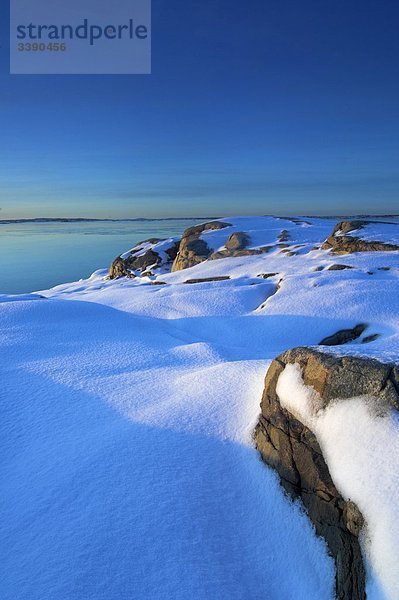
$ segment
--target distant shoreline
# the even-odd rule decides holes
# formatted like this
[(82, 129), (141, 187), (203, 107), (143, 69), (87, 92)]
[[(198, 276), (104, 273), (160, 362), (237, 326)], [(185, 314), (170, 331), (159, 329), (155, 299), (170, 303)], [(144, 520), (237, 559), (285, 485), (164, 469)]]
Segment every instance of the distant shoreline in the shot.
[[(147, 218), (143, 217), (133, 218), (72, 218), (48, 218), (44, 217), (12, 219), (0, 219), (0, 225), (13, 224), (38, 223), (75, 223), (104, 222), (154, 222), (175, 221), (194, 220), (200, 222), (215, 220), (221, 218), (216, 216), (196, 216), (192, 217), (188, 216), (182, 217), (171, 217)], [(295, 215), (295, 218), (325, 218), (329, 219), (368, 218), (379, 218), (398, 217), (399, 214), (359, 214), (357, 215)], [(276, 218), (289, 219), (293, 217), (278, 215), (252, 215), (254, 218), (262, 216), (275, 216)]]
[(218, 217), (195, 217), (177, 217), (155, 218), (77, 218), (32, 218), (10, 219), (0, 219), (0, 224), (37, 223), (69, 223), (92, 222), (147, 222), (168, 221), (191, 220), (198, 220), (200, 221), (217, 219)]

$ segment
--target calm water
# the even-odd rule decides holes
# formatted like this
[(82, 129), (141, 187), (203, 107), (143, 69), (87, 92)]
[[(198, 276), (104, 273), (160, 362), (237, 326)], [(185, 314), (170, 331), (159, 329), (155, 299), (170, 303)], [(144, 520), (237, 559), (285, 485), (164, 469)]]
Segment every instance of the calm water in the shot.
[(199, 222), (197, 218), (162, 221), (138, 221), (62, 223), (24, 223), (0, 224), (0, 293), (17, 294), (46, 289), (55, 285), (88, 277), (96, 269), (107, 268), (114, 258), (132, 247), (138, 242), (149, 237), (165, 238), (181, 234), (186, 227)]

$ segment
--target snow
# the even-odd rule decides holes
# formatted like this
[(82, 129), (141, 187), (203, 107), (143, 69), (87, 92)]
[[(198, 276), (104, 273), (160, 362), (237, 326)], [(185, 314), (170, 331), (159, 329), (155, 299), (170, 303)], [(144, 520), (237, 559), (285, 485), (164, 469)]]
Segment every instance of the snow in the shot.
[(380, 400), (372, 397), (361, 397), (334, 401), (324, 409), (318, 393), (303, 382), (299, 365), (287, 365), (278, 380), (277, 391), (281, 404), (304, 423), (315, 433), (335, 484), (343, 497), (356, 503), (365, 518), (367, 526), (363, 536), (363, 544), (370, 567), (368, 598), (394, 599), (399, 597), (399, 524), (397, 516), (397, 501), (399, 489), (399, 414), (391, 409), (382, 409)]
[[(258, 416), (264, 376), (271, 360), (282, 351), (298, 345), (312, 345), (341, 328), (367, 321), (368, 327), (360, 339), (338, 350), (397, 361), (399, 353), (398, 281), (399, 252), (359, 253), (337, 258), (318, 247), (334, 228), (335, 220), (312, 218), (294, 220), (269, 217), (226, 217), (231, 227), (201, 234), (213, 250), (222, 248), (233, 231), (246, 231), (251, 237), (251, 247), (274, 246), (267, 254), (209, 261), (172, 274), (164, 268), (155, 277), (109, 280), (105, 264), (88, 279), (61, 285), (26, 297), (2, 297), (0, 307), (1, 384), (6, 398), (1, 424), (5, 477), (2, 498), (3, 581), (0, 585), (0, 596), (8, 600), (91, 600), (160, 599), (247, 600), (296, 598), (306, 600), (332, 599), (334, 581), (332, 560), (298, 504), (291, 504), (282, 491), (275, 473), (262, 464), (253, 446), (252, 432)], [(294, 257), (280, 252), (278, 234), (287, 228), (291, 246), (301, 246)], [(187, 285), (188, 279), (229, 275), (229, 280)], [(327, 271), (335, 261), (355, 267), (344, 271)], [(380, 336), (374, 343), (362, 344), (363, 337), (379, 332)], [(373, 552), (369, 552), (373, 570), (380, 573)], [(278, 273), (268, 280), (257, 276), (263, 273)], [(368, 597), (379, 599), (377, 590)]]
[(399, 245), (399, 218), (392, 218), (391, 222), (379, 223), (371, 223), (362, 228), (356, 236), (367, 241), (375, 241)]

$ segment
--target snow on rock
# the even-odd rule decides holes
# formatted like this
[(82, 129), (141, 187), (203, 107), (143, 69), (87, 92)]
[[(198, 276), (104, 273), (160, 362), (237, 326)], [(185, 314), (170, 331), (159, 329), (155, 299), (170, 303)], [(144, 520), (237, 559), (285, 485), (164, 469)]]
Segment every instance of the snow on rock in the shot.
[(368, 597), (394, 600), (399, 597), (399, 527), (396, 507), (399, 488), (399, 370), (390, 365), (349, 357), (341, 359), (320, 355), (310, 350), (298, 351), (293, 363), (283, 360), (284, 366), (279, 375), (275, 388), (281, 407), (285, 409), (315, 434), (334, 483), (346, 502), (354, 502), (366, 521), (361, 536), (363, 549), (369, 569)]
[(164, 240), (156, 238), (151, 239), (140, 242), (132, 249), (116, 258), (112, 263), (109, 270), (109, 275), (110, 279), (115, 279), (121, 277), (135, 277), (137, 270), (143, 275), (147, 274), (154, 274), (146, 269), (156, 269), (160, 272), (160, 267), (170, 264), (171, 265), (177, 254), (179, 243), (177, 239), (171, 238)]

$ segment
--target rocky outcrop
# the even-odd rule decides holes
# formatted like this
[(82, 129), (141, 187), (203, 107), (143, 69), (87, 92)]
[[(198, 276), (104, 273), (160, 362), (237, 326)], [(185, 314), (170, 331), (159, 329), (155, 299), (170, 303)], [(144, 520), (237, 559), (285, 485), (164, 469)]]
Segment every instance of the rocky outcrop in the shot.
[(208, 258), (212, 252), (212, 250), (200, 236), (205, 231), (222, 229), (231, 226), (231, 224), (218, 221), (213, 221), (191, 227), (185, 230), (182, 237), (177, 255), (174, 260), (172, 268), (172, 272), (182, 270), (193, 266), (202, 262)]
[[(163, 245), (163, 255), (156, 250), (159, 249), (158, 244), (166, 241), (158, 238), (151, 238), (141, 242), (126, 255), (117, 257), (110, 266), (108, 275), (110, 279), (115, 279), (121, 277), (135, 277), (135, 272), (139, 271), (142, 276), (149, 276), (154, 274), (148, 268), (156, 268), (163, 264), (171, 263), (176, 257), (179, 246), (179, 242), (171, 242), (170, 246), (165, 249)], [(144, 252), (146, 245), (148, 249)], [(148, 245), (153, 246), (148, 248)]]
[[(350, 234), (355, 231), (359, 231), (372, 221), (352, 220), (339, 222), (334, 228), (332, 232), (322, 245), (322, 249), (329, 250), (336, 254), (346, 254), (355, 252), (374, 251), (392, 251), (399, 250), (399, 246), (392, 244), (375, 241), (367, 241)], [(384, 225), (380, 221), (379, 225)]]
[(370, 394), (380, 399), (381, 403), (399, 409), (399, 368), (392, 365), (383, 364), (375, 360), (347, 356), (343, 357), (328, 354), (309, 348), (296, 348), (282, 354), (272, 362), (266, 376), (260, 416), (255, 432), (256, 445), (264, 461), (278, 472), (283, 486), (290, 495), (301, 499), (318, 534), (324, 538), (336, 563), (336, 595), (339, 600), (363, 600), (365, 596), (365, 571), (358, 537), (363, 524), (363, 518), (357, 507), (351, 502), (343, 500), (331, 477), (318, 442), (312, 431), (281, 406), (276, 391), (277, 382), (286, 365), (296, 363), (301, 367), (304, 383), (318, 391), (325, 405), (337, 398), (343, 399)]

